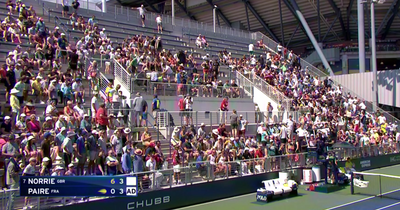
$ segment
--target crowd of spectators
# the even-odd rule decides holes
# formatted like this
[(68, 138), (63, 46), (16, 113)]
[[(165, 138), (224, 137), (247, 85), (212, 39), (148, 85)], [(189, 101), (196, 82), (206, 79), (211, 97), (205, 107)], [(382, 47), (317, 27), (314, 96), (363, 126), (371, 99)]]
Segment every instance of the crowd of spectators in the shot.
[[(117, 110), (123, 107), (121, 101), (124, 97), (119, 86), (108, 85), (103, 98), (99, 94), (99, 67), (96, 61), (91, 63), (86, 74), (83, 64), (85, 57), (98, 55), (117, 60), (135, 77), (149, 79), (155, 94), (160, 82), (177, 83), (176, 90), (179, 95), (186, 95), (179, 104), (186, 125), (174, 128), (171, 141), (175, 151), (171, 155), (175, 183), (180, 184), (180, 167), (197, 160), (196, 167), (203, 178), (210, 175), (205, 172), (207, 163), (213, 167), (212, 176), (237, 173), (239, 166), (244, 174), (279, 169), (279, 165), (272, 161), (269, 169), (265, 167), (265, 157), (292, 154), (291, 164), (299, 160), (295, 153), (311, 150), (323, 153), (325, 146), (338, 142), (346, 142), (362, 148), (367, 152), (373, 145), (382, 148), (381, 153), (393, 152), (398, 141), (397, 124), (388, 123), (383, 114), (366, 112), (366, 106), (364, 102), (334, 86), (330, 80), (321, 80), (299, 65), (299, 57), (279, 44), (275, 55), (271, 50), (258, 57), (253, 54), (255, 46), (265, 49), (261, 41), (249, 48), (249, 54), (240, 59), (234, 58), (225, 50), (219, 53), (219, 59), (213, 59), (207, 54), (198, 65), (194, 55), (184, 51), (172, 52), (164, 48), (161, 37), (155, 35), (151, 37), (140, 35), (126, 38), (122, 43), (114, 43), (108, 37), (106, 28), (99, 29), (96, 17), (91, 17), (87, 22), (77, 14), (79, 5), (70, 17), (71, 28), (83, 31), (83, 37), (72, 46), (58, 27), (49, 31), (42, 18), (36, 16), (32, 7), (25, 9), (25, 5), (8, 1), (7, 6), (11, 11), (2, 24), (3, 40), (20, 44), (27, 36), (36, 57), (21, 50), (20, 46), (10, 53), (0, 71), (1, 78), (7, 89), (6, 99), (11, 105), (11, 116), (6, 116), (0, 127), (0, 142), (1, 154), (10, 159), (6, 174), (6, 184), (11, 188), (18, 188), (18, 175), (110, 175), (135, 173), (166, 168), (168, 162), (161, 149), (161, 142), (154, 139), (146, 127), (138, 140), (133, 139), (132, 130), (128, 128), (127, 112)], [(267, 115), (257, 118), (257, 133), (251, 134), (245, 133), (249, 122), (235, 111), (229, 112), (229, 98), (240, 96), (239, 89), (234, 81), (222, 82), (219, 77), (219, 65), (229, 65), (231, 69), (252, 76), (259, 76), (292, 100), (291, 110), (304, 112), (296, 122), (291, 115), (284, 122), (281, 117), (277, 122), (270, 114), (276, 111), (289, 111), (288, 107), (277, 110), (267, 104)], [(215, 89), (222, 100), (220, 109), (222, 125), (207, 134), (204, 122), (196, 131), (192, 117), (192, 92), (199, 96), (200, 88), (203, 93)], [(149, 112), (154, 117), (162, 105), (156, 94), (149, 105), (138, 92), (133, 102), (134, 117), (132, 127), (146, 126)], [(93, 92), (89, 107), (85, 106), (85, 88), (83, 82), (88, 79)], [(44, 116), (36, 112), (36, 103), (46, 104)], [(64, 0), (63, 15), (68, 17), (68, 4)], [(145, 176), (141, 178), (141, 185), (152, 178)], [(157, 20), (159, 33), (162, 33), (161, 20)], [(243, 164), (230, 164), (237, 160), (244, 160)], [(199, 47), (207, 47), (207, 42), (202, 41)], [(191, 85), (191, 92), (186, 92), (186, 85)], [(18, 20), (13, 20), (13, 14), (19, 14)], [(61, 69), (66, 63), (68, 67), (64, 73)], [(105, 71), (112, 71), (106, 64)], [(255, 107), (256, 112), (264, 103)], [(143, 14), (143, 27), (145, 18)]]

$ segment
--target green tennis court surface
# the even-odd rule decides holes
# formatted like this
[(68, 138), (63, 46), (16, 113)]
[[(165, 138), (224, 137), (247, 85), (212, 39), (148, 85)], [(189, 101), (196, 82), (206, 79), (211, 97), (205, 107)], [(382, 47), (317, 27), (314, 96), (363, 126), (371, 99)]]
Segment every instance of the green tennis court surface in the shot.
[[(389, 210), (400, 209), (400, 200), (364, 195), (351, 195), (350, 186), (348, 186), (342, 190), (330, 193), (322, 193), (307, 191), (305, 186), (300, 186), (299, 192), (299, 196), (279, 199), (279, 198), (269, 203), (256, 202), (256, 188), (253, 193), (234, 197), (186, 207), (177, 209), (178, 210), (192, 210), (215, 209), (238, 210), (254, 210), (277, 209), (316, 210), (327, 209), (331, 210), (335, 209), (342, 210), (385, 210)], [(367, 172), (394, 175), (400, 175), (400, 165), (366, 171)], [(395, 187), (400, 190), (400, 185), (394, 182)], [(394, 192), (398, 194), (396, 198), (400, 199), (400, 192)], [(377, 187), (371, 186), (376, 190)], [(375, 194), (374, 189), (371, 193)]]

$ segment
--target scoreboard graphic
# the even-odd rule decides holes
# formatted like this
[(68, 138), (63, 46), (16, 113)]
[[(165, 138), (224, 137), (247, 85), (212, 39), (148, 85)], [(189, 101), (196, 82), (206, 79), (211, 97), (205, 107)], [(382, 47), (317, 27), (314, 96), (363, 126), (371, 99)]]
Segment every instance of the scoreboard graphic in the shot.
[(46, 176), (31, 177), (25, 176), (20, 178), (20, 196), (37, 196), (50, 197), (55, 196), (59, 197), (70, 196), (80, 196), (84, 197), (89, 196), (96, 196), (119, 197), (134, 196), (138, 196), (138, 181), (137, 177), (97, 176)]

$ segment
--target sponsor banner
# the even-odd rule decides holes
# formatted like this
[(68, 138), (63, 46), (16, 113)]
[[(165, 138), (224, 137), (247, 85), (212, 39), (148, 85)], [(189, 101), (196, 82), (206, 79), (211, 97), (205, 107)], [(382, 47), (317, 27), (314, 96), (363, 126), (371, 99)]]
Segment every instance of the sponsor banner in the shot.
[[(400, 154), (388, 154), (390, 155), (385, 155), (379, 156), (360, 158), (356, 158), (352, 159), (353, 164), (354, 163), (356, 172), (357, 171), (363, 171), (382, 167), (386, 167), (391, 165), (400, 164)], [(344, 167), (346, 161), (339, 161), (338, 164), (339, 167)]]
[(369, 160), (361, 160), (360, 162), (361, 168), (364, 168), (371, 167), (371, 161)]
[[(177, 208), (211, 201), (254, 192), (260, 187), (262, 181), (272, 179), (278, 178), (279, 176), (278, 172), (274, 172), (270, 173), (267, 173), (228, 179), (205, 183), (183, 186), (142, 193), (139, 193), (137, 197), (118, 197), (93, 201), (66, 206), (55, 207), (50, 209), (65, 210), (77, 210), (98, 209), (133, 210), (154, 210), (173, 209)], [(259, 197), (256, 199), (266, 200), (266, 196), (264, 197)], [(133, 194), (137, 192), (132, 190)], [(301, 175), (301, 172), (296, 173)]]
[(397, 155), (389, 158), (391, 159), (389, 161), (392, 163), (396, 163), (400, 162), (400, 155)]

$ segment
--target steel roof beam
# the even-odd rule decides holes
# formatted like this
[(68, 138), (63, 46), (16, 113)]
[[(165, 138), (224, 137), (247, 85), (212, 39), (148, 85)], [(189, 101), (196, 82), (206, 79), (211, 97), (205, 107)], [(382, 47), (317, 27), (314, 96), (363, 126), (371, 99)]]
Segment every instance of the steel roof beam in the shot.
[(175, 1), (174, 0), (175, 4), (177, 4), (180, 9), (185, 12), (185, 13), (190, 19), (195, 20), (197, 19), (191, 14), (192, 13), (188, 11), (184, 5), (182, 5), (179, 1)]
[(392, 11), (393, 11), (393, 13), (391, 17), (390, 18), (387, 23), (384, 31), (382, 35), (382, 39), (384, 40), (388, 34), (392, 24), (395, 18), (399, 11), (400, 4), (400, 0), (397, 0), (397, 2), (395, 6)]
[(339, 9), (333, 0), (328, 0), (329, 3), (337, 15), (338, 15), (340, 24), (342, 29), (342, 32), (346, 40), (349, 40), (350, 39), (347, 34), (348, 34), (345, 26), (344, 23), (340, 9)]
[(247, 6), (248, 8), (253, 14), (259, 22), (268, 33), (273, 39), (274, 41), (279, 42), (281, 41), (277, 38), (277, 36), (271, 31), (273, 30), (270, 30), (268, 26), (263, 20), (257, 12), (250, 3), (249, 0), (243, 0), (243, 1)]
[(157, 13), (161, 13), (160, 12), (157, 8), (154, 7), (152, 3), (147, 0), (143, 0), (145, 3), (151, 7), (151, 9)]

